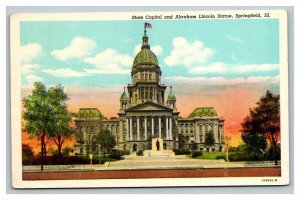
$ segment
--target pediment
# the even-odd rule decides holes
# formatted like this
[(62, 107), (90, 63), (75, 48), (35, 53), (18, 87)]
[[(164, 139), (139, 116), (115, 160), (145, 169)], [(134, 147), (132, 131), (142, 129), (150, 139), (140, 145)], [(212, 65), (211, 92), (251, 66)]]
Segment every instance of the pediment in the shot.
[(147, 102), (145, 103), (139, 104), (131, 107), (125, 110), (128, 111), (172, 111), (173, 109), (156, 103), (151, 102)]

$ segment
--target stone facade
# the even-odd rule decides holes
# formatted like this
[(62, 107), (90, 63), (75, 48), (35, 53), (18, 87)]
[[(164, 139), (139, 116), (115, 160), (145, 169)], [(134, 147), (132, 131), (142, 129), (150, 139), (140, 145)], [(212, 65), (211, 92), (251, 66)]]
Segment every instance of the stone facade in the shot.
[(120, 107), (117, 118), (106, 119), (97, 108), (81, 108), (75, 120), (78, 137), (76, 147), (76, 153), (81, 154), (85, 153), (87, 144), (91, 137), (102, 129), (108, 129), (115, 136), (117, 145), (116, 148), (124, 150), (135, 151), (141, 149), (151, 149), (153, 139), (158, 138), (162, 139), (163, 143), (163, 149), (173, 149), (178, 148), (178, 137), (181, 133), (186, 139), (186, 148), (190, 148), (192, 144), (196, 142), (199, 150), (204, 150), (205, 135), (210, 131), (214, 133), (215, 143), (210, 149), (218, 151), (224, 151), (223, 142), (224, 133), (223, 129), (224, 125), (224, 119), (218, 116), (213, 107), (197, 108), (186, 118), (179, 117), (179, 113), (176, 106), (176, 99), (171, 86), (168, 95), (166, 95), (167, 86), (161, 83), (161, 71), (156, 56), (150, 49), (148, 42), (148, 37), (145, 32), (141, 49), (134, 60), (131, 73), (132, 83), (125, 87), (123, 93), (120, 98)]

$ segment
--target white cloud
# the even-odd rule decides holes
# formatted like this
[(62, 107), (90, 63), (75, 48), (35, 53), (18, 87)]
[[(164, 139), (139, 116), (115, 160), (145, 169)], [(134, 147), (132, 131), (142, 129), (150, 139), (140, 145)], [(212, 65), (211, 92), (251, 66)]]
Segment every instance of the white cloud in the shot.
[(42, 78), (34, 74), (34, 71), (40, 68), (40, 65), (36, 64), (32, 64), (33, 60), (39, 57), (43, 54), (41, 45), (37, 43), (29, 43), (20, 47), (21, 65), (21, 72), (22, 76), (26, 81), (28, 85), (32, 85), (35, 82), (40, 81), (43, 79)]
[(27, 74), (29, 75), (25, 75), (25, 78), (29, 86), (30, 85), (31, 85), (35, 82), (41, 81), (42, 79), (42, 78), (36, 75), (32, 74)]
[(24, 64), (31, 63), (33, 59), (39, 57), (41, 54), (42, 56), (42, 46), (40, 44), (36, 43), (29, 43), (25, 45), (20, 47), (21, 64), (22, 63)]
[(25, 64), (21, 66), (21, 70), (22, 74), (30, 74), (34, 72), (34, 70), (35, 70), (40, 68), (40, 65), (36, 64)]
[(95, 66), (98, 69), (89, 70), (91, 69), (86, 69), (85, 71), (89, 73), (105, 73), (105, 74), (109, 73), (111, 74), (128, 73), (131, 65), (132, 65), (133, 59), (132, 57), (126, 54), (121, 54), (116, 51), (116, 50), (109, 48), (104, 51), (99, 53), (95, 56), (84, 59), (84, 62), (88, 63)]
[(241, 65), (231, 64), (227, 64), (220, 62), (216, 62), (210, 64), (206, 66), (197, 66), (189, 69), (189, 73), (190, 72), (194, 74), (215, 74), (230, 73), (234, 73), (239, 74), (253, 72), (258, 72), (271, 71), (279, 69), (279, 65), (277, 64), (267, 64), (269, 63), (261, 64), (251, 64)]
[(242, 65), (234, 67), (234, 65), (231, 70), (236, 73), (253, 72), (257, 72), (270, 71), (279, 69), (279, 65), (277, 64), (250, 64), (246, 65)]
[(212, 63), (207, 66), (201, 66), (190, 68), (189, 71), (190, 72), (194, 74), (207, 74), (211, 73), (218, 74), (227, 72), (228, 68), (227, 70), (227, 65), (225, 63), (219, 62), (214, 62), (216, 63)]
[(196, 65), (203, 64), (211, 57), (213, 56), (214, 52), (212, 49), (205, 47), (203, 43), (200, 41), (195, 41), (191, 43), (184, 38), (182, 37), (177, 37), (173, 39), (173, 49), (170, 56), (166, 57), (164, 61), (169, 66), (183, 65), (186, 67), (191, 67)]
[[(157, 56), (161, 54), (163, 50), (163, 48), (161, 46), (157, 45), (153, 46), (150, 47), (150, 48), (153, 53)], [(136, 45), (134, 49), (134, 55), (135, 55), (140, 52), (141, 48), (141, 45)]]
[(88, 38), (83, 37), (79, 36), (75, 36), (77, 37), (74, 37), (69, 45), (63, 49), (59, 50), (54, 50), (50, 53), (58, 59), (64, 61), (66, 61), (73, 58), (83, 58), (89, 56), (95, 48), (96, 47), (96, 43), (95, 41)]
[(75, 71), (69, 68), (63, 68), (59, 69), (46, 69), (41, 71), (43, 72), (50, 75), (57, 77), (80, 77), (90, 75), (85, 72), (81, 72)]
[(239, 37), (235, 36), (229, 34), (229, 35), (224, 36), (229, 40), (236, 42), (241, 43), (242, 41)]
[(123, 69), (112, 69), (114, 70), (106, 69), (85, 69), (85, 72), (89, 74), (130, 74), (130, 70), (128, 69), (129, 70)]
[(163, 50), (161, 46), (157, 45), (153, 46), (152, 45), (151, 49), (156, 56), (157, 54), (157, 56), (161, 54)]
[(244, 84), (249, 84), (268, 83), (279, 83), (279, 76), (272, 77), (270, 76), (253, 76), (245, 78), (241, 77), (227, 79), (223, 77), (184, 77), (179, 76), (175, 77), (166, 77), (165, 80), (169, 82), (190, 85), (194, 84), (201, 85), (213, 85), (228, 86)]

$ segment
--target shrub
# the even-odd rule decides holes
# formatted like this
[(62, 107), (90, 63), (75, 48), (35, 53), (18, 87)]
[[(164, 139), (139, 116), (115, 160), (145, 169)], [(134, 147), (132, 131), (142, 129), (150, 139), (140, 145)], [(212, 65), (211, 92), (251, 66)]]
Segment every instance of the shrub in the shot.
[(121, 155), (122, 156), (120, 151), (118, 149), (115, 149), (111, 150), (109, 157), (110, 158), (118, 160), (121, 159)]
[(237, 152), (229, 154), (229, 160), (232, 161), (259, 161), (263, 160), (263, 155), (252, 152), (248, 153), (244, 152)]
[(203, 152), (199, 151), (193, 151), (192, 154), (192, 158), (200, 156), (204, 155), (203, 154)]
[[(63, 164), (61, 165), (68, 164), (88, 164), (89, 162), (89, 160), (84, 156), (62, 156), (62, 158), (61, 162), (59, 162), (58, 155), (53, 155), (55, 156), (48, 156), (44, 157), (44, 164), (47, 165), (56, 165)], [(36, 156), (35, 157), (32, 163), (34, 165), (40, 165), (41, 163), (41, 158), (40, 154)]]
[(130, 155), (130, 151), (128, 150), (120, 150), (121, 157), (123, 155)]
[(198, 148), (198, 144), (194, 142), (192, 144), (192, 148), (193, 150), (197, 150)]
[(175, 149), (173, 150), (176, 156), (177, 155), (184, 155), (184, 151), (186, 150), (182, 149)]
[(143, 150), (138, 150), (136, 153), (137, 156), (143, 156)]
[(29, 145), (25, 144), (22, 144), (22, 161), (23, 165), (29, 165), (33, 162), (34, 158), (34, 153), (32, 149)]
[(70, 147), (69, 146), (65, 147), (62, 151), (62, 154), (67, 155), (69, 155), (70, 151), (72, 153), (75, 151)]
[(221, 160), (225, 160), (225, 156), (223, 155), (218, 155), (220, 156), (216, 156), (217, 161), (218, 160), (223, 159)]
[(190, 155), (191, 153), (191, 151), (190, 150), (180, 149), (175, 149), (173, 150), (176, 156), (177, 155)]
[[(273, 153), (273, 149), (269, 147), (268, 149), (267, 147), (265, 158), (267, 160), (273, 160), (275, 159)], [(281, 149), (280, 144), (277, 144), (277, 159), (280, 160), (281, 158)]]
[(187, 150), (184, 151), (185, 156), (186, 155), (190, 155), (191, 153), (191, 151), (187, 149)]

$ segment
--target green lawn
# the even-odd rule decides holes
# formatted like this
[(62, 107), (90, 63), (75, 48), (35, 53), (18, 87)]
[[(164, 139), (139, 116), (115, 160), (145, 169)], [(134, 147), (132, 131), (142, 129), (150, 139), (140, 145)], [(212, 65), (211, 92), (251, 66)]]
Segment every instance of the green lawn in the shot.
[(223, 152), (209, 152), (211, 153), (204, 152), (202, 156), (195, 157), (195, 159), (208, 159), (212, 160), (223, 159), (225, 158), (225, 153)]

